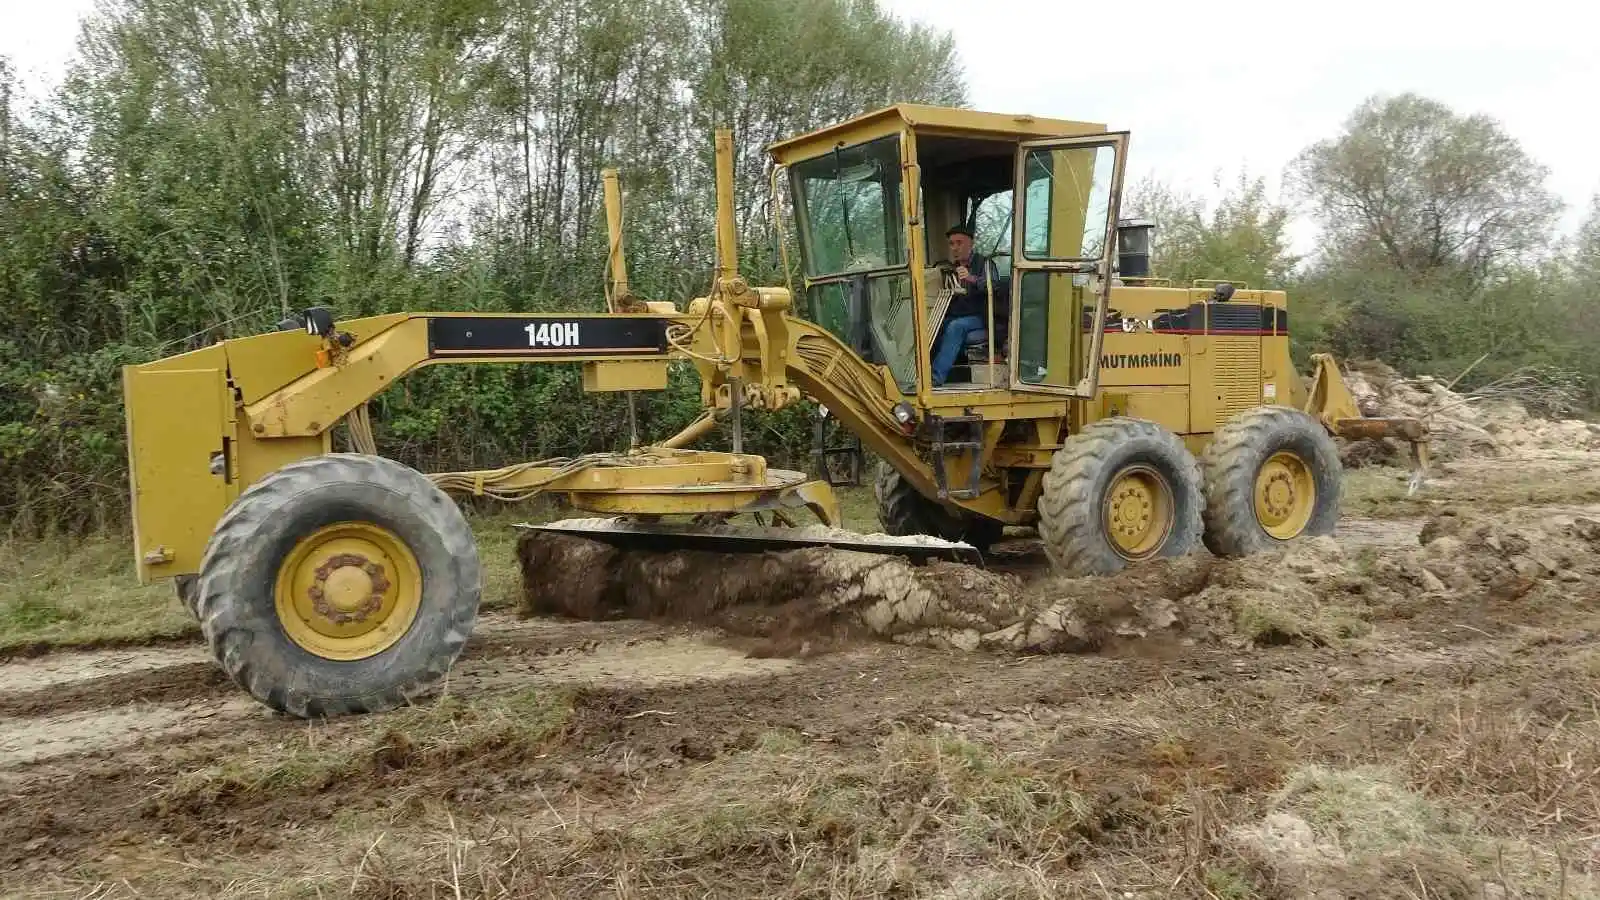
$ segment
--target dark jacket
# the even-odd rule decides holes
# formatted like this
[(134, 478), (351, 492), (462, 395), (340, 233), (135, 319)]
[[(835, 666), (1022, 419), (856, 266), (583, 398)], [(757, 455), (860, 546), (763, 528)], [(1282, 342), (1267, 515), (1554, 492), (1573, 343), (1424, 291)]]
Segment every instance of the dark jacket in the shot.
[(996, 320), (1003, 320), (1009, 313), (1008, 279), (1001, 277), (989, 267), (987, 259), (975, 251), (967, 264), (968, 271), (978, 279), (974, 284), (964, 286), (966, 290), (953, 296), (946, 316), (946, 320), (964, 316), (973, 316), (986, 320), (989, 289), (988, 285), (991, 275), (995, 276), (993, 288)]

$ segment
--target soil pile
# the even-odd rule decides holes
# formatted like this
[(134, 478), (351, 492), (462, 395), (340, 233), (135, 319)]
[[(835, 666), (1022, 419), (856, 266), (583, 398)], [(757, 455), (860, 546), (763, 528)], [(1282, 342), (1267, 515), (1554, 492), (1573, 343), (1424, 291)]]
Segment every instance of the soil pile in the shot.
[(519, 541), (524, 614), (599, 620), (630, 618), (694, 622), (769, 641), (769, 652), (795, 653), (824, 640), (866, 637), (928, 647), (1022, 653), (1091, 652), (1122, 641), (1157, 636), (1230, 645), (1327, 644), (1366, 633), (1374, 617), (1409, 614), (1419, 603), (1520, 599), (1545, 583), (1600, 592), (1600, 522), (1581, 518), (1519, 525), (1446, 511), (1427, 522), (1418, 547), (1379, 551), (1374, 555), (1349, 556), (1329, 537), (1300, 542), (1281, 552), (1223, 561), (1203, 553), (1145, 564), (1109, 576), (1025, 578), (937, 560), (921, 567), (899, 557), (821, 548), (755, 554), (739, 553), (625, 551), (583, 538), (529, 531)]
[(531, 530), (519, 540), (524, 614), (603, 620), (618, 618), (667, 619), (713, 625), (741, 635), (770, 639), (779, 653), (818, 639), (867, 636), (914, 645), (969, 650), (989, 649), (1017, 652), (1079, 652), (1096, 648), (1117, 637), (1137, 637), (1182, 627), (1177, 601), (1204, 588), (1213, 562), (1208, 556), (1166, 561), (1103, 579), (1054, 579), (1033, 585), (1016, 576), (938, 560), (919, 566), (901, 557), (824, 548), (761, 553), (623, 551), (601, 542)]
[[(1432, 453), (1436, 459), (1447, 460), (1473, 456), (1526, 456), (1544, 453), (1600, 450), (1600, 425), (1581, 420), (1543, 418), (1530, 414), (1523, 404), (1513, 399), (1475, 398), (1453, 391), (1432, 377), (1407, 378), (1381, 362), (1350, 363), (1343, 376), (1364, 416), (1423, 418), (1433, 433)], [(1402, 464), (1407, 452), (1404, 443), (1392, 441), (1362, 441), (1348, 443), (1344, 453), (1347, 466), (1375, 463)]]

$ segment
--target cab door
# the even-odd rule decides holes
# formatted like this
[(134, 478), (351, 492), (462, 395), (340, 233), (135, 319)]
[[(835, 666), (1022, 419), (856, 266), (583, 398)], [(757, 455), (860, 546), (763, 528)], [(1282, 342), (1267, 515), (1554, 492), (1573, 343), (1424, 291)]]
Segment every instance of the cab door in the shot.
[(1012, 262), (1010, 379), (1015, 390), (1076, 397), (1092, 397), (1097, 391), (1103, 327), (1108, 301), (1128, 135), (1127, 131), (1025, 142), (1017, 148), (1015, 170)]

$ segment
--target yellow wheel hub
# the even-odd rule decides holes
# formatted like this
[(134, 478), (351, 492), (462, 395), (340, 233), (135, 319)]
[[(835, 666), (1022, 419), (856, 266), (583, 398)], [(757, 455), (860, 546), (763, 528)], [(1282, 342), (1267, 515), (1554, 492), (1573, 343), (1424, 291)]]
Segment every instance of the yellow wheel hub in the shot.
[(1281, 451), (1268, 458), (1257, 474), (1254, 495), (1254, 503), (1257, 519), (1269, 535), (1280, 540), (1289, 540), (1301, 534), (1309, 522), (1316, 505), (1316, 486), (1309, 467), (1300, 457), (1290, 451)]
[(1162, 546), (1172, 529), (1175, 520), (1173, 494), (1168, 482), (1159, 472), (1149, 466), (1137, 465), (1123, 470), (1113, 480), (1103, 502), (1102, 521), (1106, 534), (1119, 555), (1131, 560), (1151, 556)]
[(349, 661), (369, 657), (388, 649), (405, 634), (415, 620), (421, 605), (422, 576), (415, 555), (396, 535), (378, 525), (351, 522), (327, 526), (299, 541), (281, 564), (275, 586), (276, 612), (287, 635), (302, 648), (325, 659)]

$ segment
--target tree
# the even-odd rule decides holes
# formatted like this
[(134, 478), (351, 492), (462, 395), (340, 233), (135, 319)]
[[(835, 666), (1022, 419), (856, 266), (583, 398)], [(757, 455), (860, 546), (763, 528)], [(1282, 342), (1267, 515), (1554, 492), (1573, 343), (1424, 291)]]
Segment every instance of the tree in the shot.
[(1600, 305), (1600, 194), (1596, 194), (1591, 199), (1588, 215), (1580, 227), (1573, 243), (1572, 261), (1578, 277), (1581, 282), (1596, 292), (1595, 303)]
[[(875, 0), (361, 0), (104, 0), (87, 21), (68, 82), (27, 128), (10, 116), (9, 80), (0, 69), (0, 297), (0, 497), (0, 522), (27, 510), (65, 525), (117, 516), (127, 503), (118, 365), (272, 327), (285, 310), (326, 303), (342, 318), (403, 309), (528, 310), (600, 308), (606, 253), (599, 173), (609, 165), (623, 170), (632, 286), (651, 299), (682, 300), (708, 288), (712, 261), (712, 127), (736, 129), (744, 270), (761, 281), (781, 274), (765, 260), (767, 176), (762, 146), (779, 137), (902, 99), (961, 103), (965, 91), (950, 35), (899, 23)], [(627, 436), (622, 397), (585, 395), (575, 366), (440, 367), (413, 374), (372, 404), (381, 452), (426, 469), (458, 469), (617, 447)], [(639, 417), (648, 437), (669, 434), (698, 412), (698, 383), (674, 371), (668, 392), (640, 397)], [(784, 411), (748, 433), (749, 448), (790, 466), (810, 434), (800, 411)]]
[(1455, 275), (1470, 289), (1547, 247), (1561, 204), (1545, 186), (1548, 170), (1534, 161), (1496, 121), (1484, 115), (1458, 115), (1441, 103), (1408, 93), (1393, 98), (1369, 98), (1346, 120), (1342, 134), (1308, 147), (1290, 166), (1297, 185), (1309, 200), (1323, 230), (1325, 254), (1352, 259), (1374, 256), (1395, 270), (1413, 276)]
[(1279, 288), (1286, 284), (1298, 260), (1291, 252), (1288, 233), (1289, 209), (1268, 198), (1264, 178), (1251, 178), (1241, 173), (1231, 188), (1226, 188), (1213, 208), (1208, 211), (1204, 202), (1156, 180), (1146, 179), (1130, 190), (1126, 205), (1129, 216), (1150, 219), (1155, 223), (1152, 274), (1170, 279), (1177, 284), (1187, 284), (1196, 279), (1228, 279), (1258, 288)]

